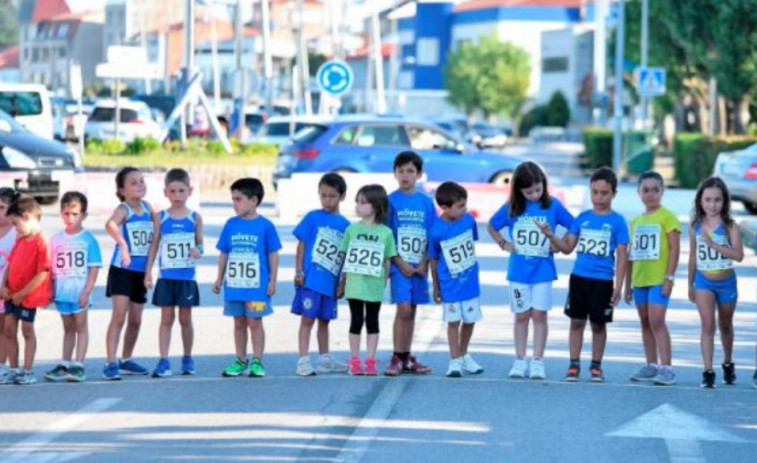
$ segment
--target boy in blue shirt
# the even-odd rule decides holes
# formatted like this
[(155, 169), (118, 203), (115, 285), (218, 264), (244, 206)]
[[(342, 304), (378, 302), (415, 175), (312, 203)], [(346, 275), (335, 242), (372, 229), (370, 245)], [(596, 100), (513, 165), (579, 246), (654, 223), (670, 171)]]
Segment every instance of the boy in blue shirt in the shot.
[[(349, 221), (340, 214), (340, 203), (344, 200), (347, 187), (345, 180), (338, 173), (326, 173), (319, 182), (318, 190), (322, 208), (309, 212), (292, 232), (298, 240), (296, 255), (295, 295), (291, 312), (302, 317), (298, 335), (299, 358), (296, 371), (299, 376), (312, 376), (318, 373), (347, 372), (347, 365), (337, 361), (329, 351), (329, 322), (337, 317), (337, 290), (344, 254), (339, 248)], [(320, 356), (314, 370), (309, 357), (309, 347), (311, 331), (316, 319), (318, 322), (317, 337)]]
[(451, 357), (447, 377), (461, 377), (463, 371), (470, 374), (480, 374), (484, 370), (467, 351), (474, 328), (474, 324), (482, 319), (480, 304), (479, 266), (475, 254), (475, 242), (478, 238), (476, 221), (467, 211), (467, 191), (455, 182), (444, 182), (438, 187), (435, 195), (437, 204), (442, 208), (442, 215), (434, 224), (430, 232), (429, 243), (429, 255), (434, 291), (434, 301), (443, 305), (444, 320), (448, 325), (447, 334)]
[[(265, 377), (265, 371), (262, 361), (265, 344), (263, 317), (274, 313), (269, 299), (275, 294), (279, 259), (278, 252), (282, 246), (273, 223), (258, 214), (257, 209), (265, 195), (262, 182), (254, 178), (242, 178), (235, 181), (230, 188), (236, 217), (229, 219), (224, 226), (216, 246), (220, 252), (217, 277), (212, 289), (217, 294), (224, 289), (224, 315), (234, 317), (234, 336), (237, 359), (222, 372), (225, 377), (236, 377), (247, 371), (250, 377)], [(253, 354), (252, 362), (248, 362), (246, 353), (247, 333), (249, 328)]]
[(394, 162), (394, 173), (400, 188), (389, 195), (389, 217), (387, 225), (391, 228), (395, 238), (398, 255), (393, 258), (390, 271), (392, 303), (397, 304), (393, 330), (393, 341), (394, 353), (385, 372), (386, 376), (396, 376), (403, 373), (427, 374), (431, 372), (431, 368), (419, 362), (411, 353), (411, 349), (417, 305), (429, 303), (427, 236), (436, 217), (435, 207), (431, 199), (416, 190), (416, 183), (422, 174), (423, 160), (418, 154), (412, 151), (398, 153)]

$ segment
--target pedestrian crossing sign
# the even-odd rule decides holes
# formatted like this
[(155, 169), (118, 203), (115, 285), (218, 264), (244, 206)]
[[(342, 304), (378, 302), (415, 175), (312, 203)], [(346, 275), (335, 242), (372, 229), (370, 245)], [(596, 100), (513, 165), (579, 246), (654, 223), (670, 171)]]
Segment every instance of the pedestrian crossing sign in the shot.
[(637, 89), (640, 95), (646, 97), (651, 97), (663, 95), (666, 91), (666, 71), (662, 68), (639, 68)]

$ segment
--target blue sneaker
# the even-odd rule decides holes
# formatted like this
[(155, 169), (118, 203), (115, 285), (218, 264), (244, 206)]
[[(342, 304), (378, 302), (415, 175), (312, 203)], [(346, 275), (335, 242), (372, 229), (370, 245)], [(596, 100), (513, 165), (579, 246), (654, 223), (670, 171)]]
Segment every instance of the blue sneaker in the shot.
[(120, 373), (130, 375), (148, 375), (148, 370), (144, 367), (138, 364), (129, 358), (128, 360), (119, 362), (118, 367)]
[(104, 379), (109, 380), (120, 380), (122, 379), (120, 375), (118, 363), (116, 362), (110, 362), (105, 365), (102, 375)]
[(182, 359), (182, 368), (181, 366), (182, 375), (194, 375), (196, 372), (194, 362), (192, 356), (183, 356)]
[(158, 362), (156, 367), (151, 377), (158, 378), (168, 377), (172, 375), (170, 368), (170, 361), (166, 358), (161, 358)]

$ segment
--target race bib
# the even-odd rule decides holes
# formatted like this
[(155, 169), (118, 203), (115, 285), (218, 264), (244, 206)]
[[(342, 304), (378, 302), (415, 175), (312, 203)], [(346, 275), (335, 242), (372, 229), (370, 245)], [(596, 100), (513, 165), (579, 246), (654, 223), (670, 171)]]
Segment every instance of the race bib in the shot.
[(398, 230), (398, 252), (401, 258), (406, 262), (414, 264), (420, 264), (426, 251), (427, 243), (427, 235), (425, 229), (414, 227), (400, 227)]
[(611, 230), (595, 230), (584, 228), (582, 227), (577, 245), (577, 252), (602, 257), (606, 257), (610, 256), (610, 250)]
[(228, 259), (226, 273), (226, 285), (230, 288), (260, 288), (260, 262), (259, 255), (255, 253), (241, 253), (237, 252), (228, 254)]
[(162, 235), (161, 240), (161, 262), (161, 267), (166, 269), (189, 268), (195, 267), (195, 260), (190, 255), (190, 251), (195, 245), (195, 233), (171, 233)]
[[(715, 249), (707, 244), (701, 236), (697, 235), (696, 240), (697, 261), (696, 266), (698, 270), (703, 271), (724, 270), (733, 268), (733, 261), (720, 253)], [(727, 237), (720, 235), (716, 235), (711, 238), (717, 244), (723, 246), (729, 246)]]
[(549, 239), (530, 218), (518, 220), (513, 228), (514, 245), (516, 253), (524, 256), (541, 257), (548, 257), (550, 252)]
[(339, 250), (340, 245), (343, 235), (337, 231), (321, 227), (323, 228), (319, 228), (312, 254), (312, 262), (324, 268), (334, 275), (338, 277), (344, 258), (344, 253)]
[(54, 267), (53, 272), (57, 278), (74, 277), (83, 277), (87, 275), (87, 265), (88, 243), (79, 241), (75, 242), (66, 242), (57, 247), (53, 263)]
[(350, 243), (346, 257), (343, 272), (376, 277), (380, 277), (382, 273), (382, 267), (384, 264), (384, 244), (359, 240), (353, 240)]
[(132, 257), (139, 256), (147, 256), (154, 232), (153, 222), (143, 221), (125, 223), (130, 246), (130, 254)]
[(635, 227), (633, 235), (633, 245), (630, 257), (632, 261), (651, 260), (658, 260), (660, 257), (661, 235), (661, 229), (660, 225), (654, 224), (649, 225), (640, 225)]
[(452, 275), (456, 275), (462, 273), (475, 265), (476, 261), (475, 252), (475, 248), (472, 231), (469, 230), (453, 238), (441, 242), (440, 244), (445, 261), (449, 270)]

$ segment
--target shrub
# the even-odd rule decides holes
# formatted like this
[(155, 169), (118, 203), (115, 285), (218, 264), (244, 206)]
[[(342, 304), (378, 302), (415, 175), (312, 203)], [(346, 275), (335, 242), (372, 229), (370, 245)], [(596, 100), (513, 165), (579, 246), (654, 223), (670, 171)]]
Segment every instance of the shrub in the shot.
[(537, 106), (528, 111), (522, 118), (518, 130), (519, 136), (523, 137), (527, 137), (530, 131), (535, 127), (548, 125), (545, 106)]
[(714, 137), (708, 137), (700, 134), (682, 133), (675, 136), (673, 145), (675, 176), (681, 186), (687, 188), (696, 188), (702, 180), (712, 175), (715, 162), (719, 153), (740, 150), (757, 142), (757, 137), (728, 137), (724, 138)]
[(612, 167), (613, 147), (613, 132), (608, 129), (593, 127), (588, 127), (583, 132), (583, 136), (587, 168), (594, 169), (605, 166)]
[(567, 127), (571, 117), (570, 108), (567, 100), (563, 93), (559, 91), (555, 91), (550, 98), (546, 106), (545, 111), (546, 125), (560, 127)]

